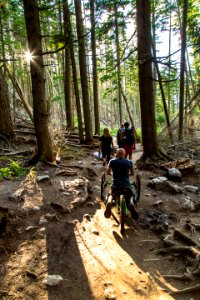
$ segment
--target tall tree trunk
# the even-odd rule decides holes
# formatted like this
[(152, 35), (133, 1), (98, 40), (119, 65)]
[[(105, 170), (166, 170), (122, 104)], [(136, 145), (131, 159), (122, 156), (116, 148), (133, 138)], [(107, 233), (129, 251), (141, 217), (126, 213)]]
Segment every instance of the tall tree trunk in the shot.
[(10, 112), (10, 108), (9, 93), (7, 84), (5, 76), (6, 76), (6, 64), (5, 59), (6, 59), (5, 55), (4, 34), (2, 21), (1, 14), (0, 15), (0, 23), (1, 49), (3, 61), (3, 68), (0, 68), (0, 133), (7, 136), (7, 137), (12, 138), (14, 137), (14, 131)]
[(163, 104), (164, 111), (167, 125), (168, 129), (168, 131), (171, 143), (173, 143), (173, 137), (170, 123), (169, 116), (167, 108), (167, 104), (166, 100), (163, 86), (162, 82), (162, 78), (157, 61), (156, 60), (156, 51), (154, 47), (153, 40), (152, 42), (152, 49), (155, 61), (154, 59), (155, 68), (157, 73), (157, 77), (158, 76), (160, 90)]
[(85, 133), (85, 142), (89, 144), (93, 142), (92, 122), (90, 108), (89, 98), (88, 81), (86, 62), (86, 57), (85, 44), (84, 37), (83, 22), (82, 15), (81, 0), (76, 0), (74, 1), (75, 5), (76, 23), (79, 49), (79, 62), (80, 68), (81, 84), (82, 88), (83, 110), (84, 115)]
[(120, 125), (123, 121), (123, 117), (122, 104), (121, 87), (120, 89), (121, 81), (121, 74), (120, 57), (119, 40), (119, 34), (118, 17), (118, 11), (116, 2), (114, 6), (115, 18), (115, 42), (116, 46), (117, 62), (117, 69), (118, 87), (118, 99), (119, 109)]
[(2, 134), (8, 137), (8, 138), (12, 138), (14, 137), (14, 133), (11, 116), (10, 111), (9, 96), (7, 83), (5, 80), (4, 73), (1, 67), (0, 69), (0, 134)]
[(183, 126), (184, 106), (184, 96), (185, 92), (184, 92), (185, 72), (185, 64), (186, 44), (186, 36), (187, 20), (188, 0), (184, 0), (183, 3), (183, 13), (182, 17), (181, 36), (181, 52), (180, 71), (180, 85), (179, 104), (179, 127), (178, 138), (180, 142), (183, 138)]
[(79, 89), (78, 85), (78, 81), (76, 65), (74, 52), (74, 48), (71, 33), (72, 33), (72, 29), (69, 10), (68, 1), (66, 0), (64, 3), (64, 10), (66, 10), (65, 14), (67, 19), (68, 26), (68, 32), (69, 36), (68, 40), (69, 44), (71, 61), (72, 65), (73, 80), (74, 86), (74, 90), (76, 102), (76, 106), (78, 122), (79, 135), (80, 143), (82, 144), (84, 141), (83, 125), (81, 108), (80, 97)]
[[(151, 19), (152, 25), (152, 37), (153, 43), (155, 50), (155, 54), (156, 52), (156, 9), (158, 4), (157, 0), (153, 0), (152, 3), (151, 7), (152, 9)], [(153, 82), (153, 92), (154, 102), (156, 101), (157, 93), (157, 81), (155, 80)], [(154, 65), (153, 63), (152, 68), (153, 78), (156, 79), (157, 79), (157, 75), (155, 63)]]
[[(168, 56), (169, 58), (168, 63), (170, 67), (171, 64), (171, 42), (172, 30), (171, 25), (172, 21), (172, 17), (171, 6), (170, 8), (169, 25), (169, 39)], [(169, 118), (170, 120), (171, 108), (171, 96), (170, 85), (171, 73), (171, 69), (169, 66), (168, 73), (168, 79), (169, 81), (167, 85), (168, 97), (168, 110)], [(170, 1), (170, 6), (171, 4), (171, 0)]]
[(143, 151), (143, 155), (141, 160), (145, 160), (148, 158), (154, 160), (160, 155), (157, 138), (156, 132), (155, 111), (155, 105), (153, 97), (152, 67), (151, 42), (151, 34), (150, 11), (150, 0), (136, 0), (137, 14), (137, 21), (138, 43), (138, 52), (139, 74), (139, 83), (140, 99), (141, 111), (142, 131)]
[(91, 26), (91, 39), (92, 55), (93, 73), (93, 92), (94, 110), (95, 128), (95, 134), (100, 134), (100, 129), (99, 110), (99, 104), (98, 85), (98, 76), (97, 71), (96, 52), (96, 45), (95, 26), (95, 19), (94, 10), (95, 12), (94, 5), (94, 0), (90, 0), (90, 8)]
[[(71, 130), (73, 127), (72, 107), (72, 102), (71, 83), (71, 61), (70, 57), (69, 38), (69, 27), (67, 13), (66, 8), (64, 8), (64, 33), (66, 42), (65, 45), (65, 51), (64, 70), (64, 85), (65, 105), (66, 113), (67, 125), (67, 129)], [(64, 1), (63, 5), (66, 6), (66, 4)]]
[(38, 4), (37, 0), (23, 0), (24, 6), (24, 10), (29, 50), (33, 57), (30, 62), (30, 66), (32, 86), (33, 104), (34, 118), (34, 122), (36, 137), (37, 139), (38, 151), (35, 159), (53, 161), (53, 152), (52, 141), (48, 126), (49, 124), (49, 115), (47, 101), (45, 97), (45, 88), (44, 69), (42, 53), (42, 48), (41, 33), (39, 15)]
[(14, 75), (12, 75), (7, 67), (6, 66), (6, 71), (12, 82), (13, 83), (14, 91), (16, 91), (18, 95), (20, 98), (22, 104), (24, 108), (31, 120), (32, 122), (33, 120), (33, 114), (32, 109), (29, 104), (28, 101), (23, 93), (23, 92), (17, 80)]

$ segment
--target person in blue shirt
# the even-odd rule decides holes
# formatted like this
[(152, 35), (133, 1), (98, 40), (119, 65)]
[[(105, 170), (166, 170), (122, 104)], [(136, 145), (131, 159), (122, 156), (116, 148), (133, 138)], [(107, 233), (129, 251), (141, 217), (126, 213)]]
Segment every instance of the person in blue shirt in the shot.
[[(127, 201), (127, 206), (128, 208), (131, 212), (132, 218), (136, 219), (138, 218), (138, 214), (135, 210), (134, 204), (130, 202), (130, 199), (133, 194), (130, 183), (129, 178), (130, 175), (133, 174), (133, 165), (132, 161), (125, 158), (126, 153), (125, 152), (124, 148), (119, 148), (117, 151), (115, 159), (111, 159), (108, 165), (107, 174), (112, 176), (112, 180), (111, 193), (114, 199), (115, 197), (115, 192), (121, 190), (125, 190), (125, 199), (129, 201)], [(111, 215), (112, 202), (112, 198), (109, 197), (106, 205), (106, 209), (103, 215), (108, 219)]]

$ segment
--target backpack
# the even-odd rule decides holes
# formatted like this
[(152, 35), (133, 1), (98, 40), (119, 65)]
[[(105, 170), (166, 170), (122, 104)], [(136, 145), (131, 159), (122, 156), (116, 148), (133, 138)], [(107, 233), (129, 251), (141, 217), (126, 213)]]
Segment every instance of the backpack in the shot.
[(122, 141), (124, 145), (130, 145), (130, 146), (134, 144), (135, 143), (134, 134), (132, 130), (133, 129), (127, 128), (122, 132)]

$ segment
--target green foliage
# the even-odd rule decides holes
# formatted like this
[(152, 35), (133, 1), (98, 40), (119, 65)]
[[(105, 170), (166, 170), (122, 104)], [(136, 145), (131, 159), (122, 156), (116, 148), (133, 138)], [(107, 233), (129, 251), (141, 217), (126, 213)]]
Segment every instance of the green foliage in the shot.
[(156, 119), (157, 123), (161, 124), (160, 125), (164, 123), (165, 121), (165, 117), (163, 113), (158, 114), (156, 115)]
[(136, 130), (137, 136), (139, 140), (140, 144), (142, 141), (142, 135), (141, 128), (137, 128)]
[(14, 177), (17, 177), (24, 174), (25, 173), (25, 169), (23, 167), (22, 168), (18, 162), (11, 160), (10, 161), (10, 165), (7, 167), (1, 167), (0, 170), (0, 180), (4, 179), (2, 178), (10, 179)]

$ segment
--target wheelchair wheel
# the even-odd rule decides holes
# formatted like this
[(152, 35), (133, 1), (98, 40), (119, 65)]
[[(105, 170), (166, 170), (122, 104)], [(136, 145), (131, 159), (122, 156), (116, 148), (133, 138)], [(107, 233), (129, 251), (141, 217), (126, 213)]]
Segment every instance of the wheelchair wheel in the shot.
[(141, 175), (137, 173), (135, 183), (134, 181), (135, 193), (135, 205), (138, 201), (139, 202), (141, 190)]
[(101, 199), (104, 200), (105, 199), (104, 195), (105, 183), (105, 173), (103, 172), (101, 176)]
[(120, 231), (122, 235), (124, 233), (124, 229), (125, 215), (125, 200), (124, 195), (120, 195)]

